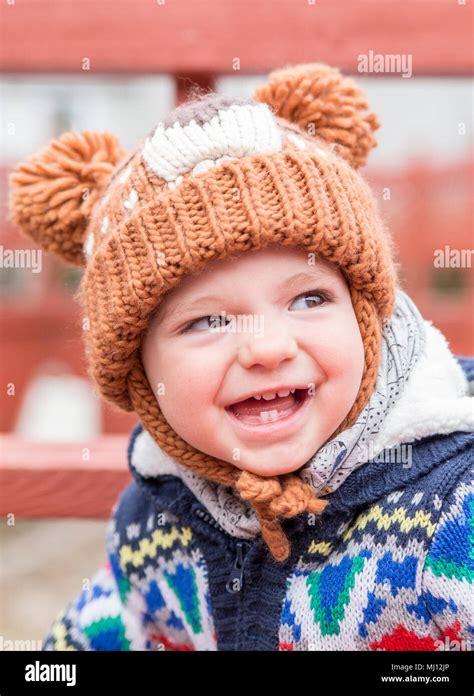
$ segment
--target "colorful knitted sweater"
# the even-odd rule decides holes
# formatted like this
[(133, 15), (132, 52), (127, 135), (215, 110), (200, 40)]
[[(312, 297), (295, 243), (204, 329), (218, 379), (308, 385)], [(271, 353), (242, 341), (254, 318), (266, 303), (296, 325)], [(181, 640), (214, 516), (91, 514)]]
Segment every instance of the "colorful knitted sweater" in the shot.
[[(113, 650), (444, 650), (471, 649), (474, 633), (473, 557), (474, 501), (471, 484), (474, 459), (474, 432), (453, 432), (414, 439), (409, 467), (389, 459), (369, 461), (355, 470), (329, 498), (330, 503), (322, 515), (312, 520), (306, 513), (283, 522), (292, 544), (292, 553), (285, 563), (274, 562), (260, 535), (243, 538), (236, 527), (229, 533), (217, 520), (223, 504), (217, 500), (206, 508), (196, 487), (193, 493), (180, 476), (165, 472), (152, 476), (139, 471), (140, 440), (148, 435), (139, 423), (133, 431), (127, 454), (134, 479), (116, 503), (107, 536), (108, 562), (57, 619), (46, 638), (44, 649)], [(474, 359), (457, 358), (470, 382), (474, 379)]]

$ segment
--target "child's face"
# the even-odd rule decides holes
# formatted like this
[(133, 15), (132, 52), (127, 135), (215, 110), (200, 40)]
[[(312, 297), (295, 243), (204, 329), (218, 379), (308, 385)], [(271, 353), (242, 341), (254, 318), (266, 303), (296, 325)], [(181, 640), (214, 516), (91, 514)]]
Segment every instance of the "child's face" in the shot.
[[(306, 463), (335, 431), (350, 410), (358, 393), (364, 366), (363, 344), (344, 277), (334, 265), (318, 260), (312, 265), (305, 250), (294, 247), (273, 246), (233, 258), (211, 261), (201, 274), (187, 276), (164, 297), (143, 341), (142, 354), (144, 368), (164, 416), (175, 432), (196, 449), (258, 475), (271, 476), (293, 472)], [(296, 388), (296, 398), (290, 394), (271, 400), (246, 398)], [(229, 318), (212, 323), (216, 314)]]

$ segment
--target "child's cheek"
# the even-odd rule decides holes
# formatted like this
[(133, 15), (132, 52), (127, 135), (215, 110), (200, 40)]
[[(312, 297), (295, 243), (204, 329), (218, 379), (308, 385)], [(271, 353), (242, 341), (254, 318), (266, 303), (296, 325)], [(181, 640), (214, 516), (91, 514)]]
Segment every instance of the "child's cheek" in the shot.
[(313, 340), (311, 345), (307, 350), (311, 355), (317, 367), (317, 371), (324, 385), (323, 393), (332, 399), (339, 398), (341, 389), (347, 394), (348, 398), (355, 397), (361, 382), (364, 368), (364, 349), (357, 322), (352, 322), (350, 315), (320, 328)]
[(220, 378), (219, 355), (210, 349), (201, 346), (201, 350), (191, 348), (185, 351), (167, 351), (167, 355), (161, 362), (161, 368), (160, 372), (163, 376), (164, 392), (158, 400), (160, 407), (164, 408), (178, 416), (192, 412), (197, 413), (196, 409), (202, 412), (204, 406), (212, 405), (222, 377)]

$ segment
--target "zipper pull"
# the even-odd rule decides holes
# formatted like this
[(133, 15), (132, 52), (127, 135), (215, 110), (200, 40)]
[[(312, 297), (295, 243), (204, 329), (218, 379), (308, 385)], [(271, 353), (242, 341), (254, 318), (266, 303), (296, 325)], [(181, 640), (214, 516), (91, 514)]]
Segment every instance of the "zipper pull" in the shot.
[(244, 550), (245, 542), (237, 542), (236, 547), (236, 555), (233, 569), (229, 578), (226, 584), (226, 590), (230, 593), (236, 593), (241, 591), (243, 585), (244, 559)]

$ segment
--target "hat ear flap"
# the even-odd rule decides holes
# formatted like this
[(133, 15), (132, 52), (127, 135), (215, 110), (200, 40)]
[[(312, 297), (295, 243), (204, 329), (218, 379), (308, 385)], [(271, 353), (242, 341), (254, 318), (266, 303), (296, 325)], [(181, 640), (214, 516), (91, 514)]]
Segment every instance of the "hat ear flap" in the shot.
[(343, 76), (338, 69), (321, 63), (313, 63), (293, 66), (273, 71), (269, 75), (267, 84), (257, 88), (253, 98), (269, 105), (276, 115), (296, 124), (310, 136), (319, 136), (329, 143), (334, 144), (336, 151), (355, 168), (365, 165), (370, 150), (378, 145), (372, 133), (381, 126), (375, 113), (366, 113), (368, 102), (359, 87), (351, 78)]
[(102, 194), (117, 164), (126, 154), (115, 136), (107, 132), (101, 133), (86, 130), (82, 134), (73, 131), (64, 133), (28, 160), (18, 165), (9, 178), (10, 189), (9, 204), (11, 220), (20, 227), (23, 234), (30, 237), (46, 251), (57, 255), (70, 264), (81, 266), (85, 265), (83, 246), (88, 222), (93, 206)]

